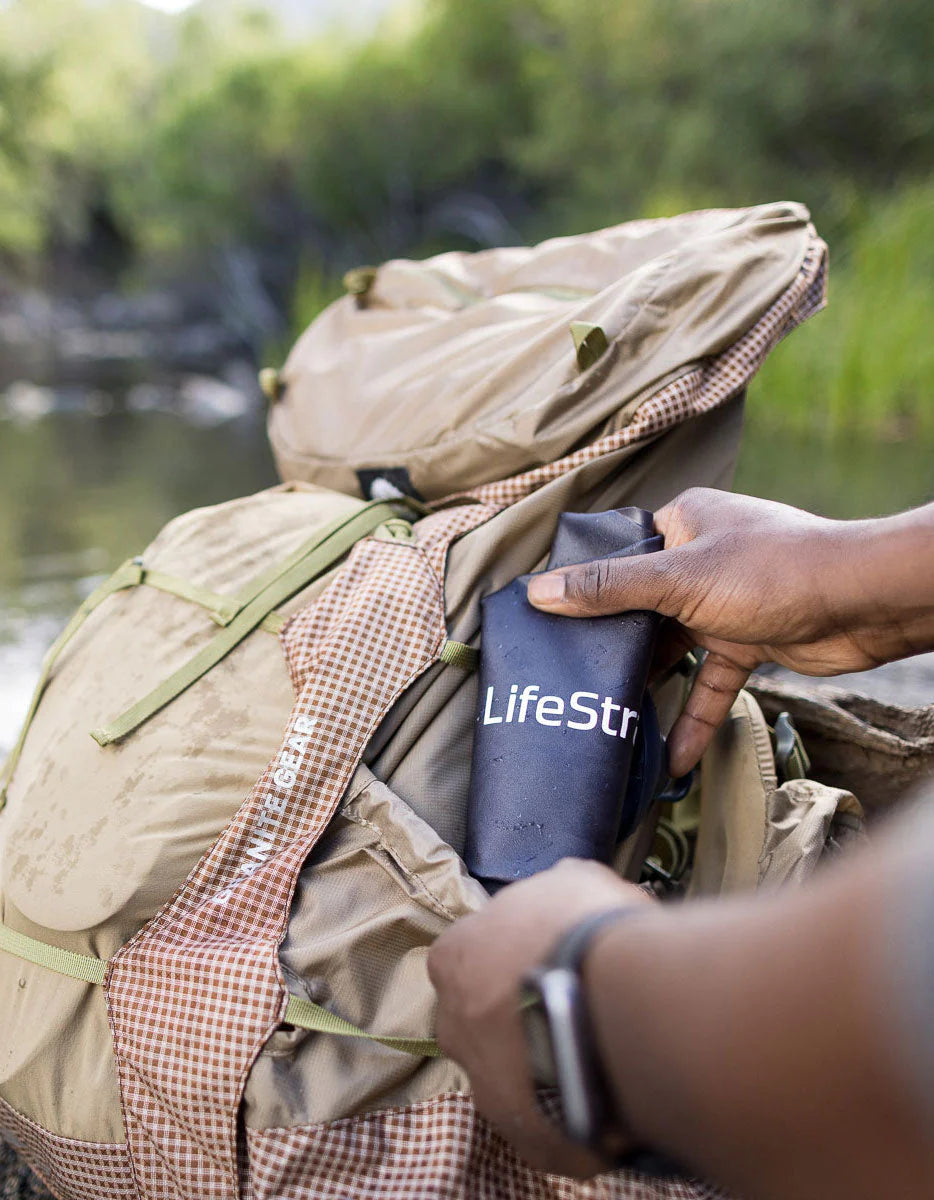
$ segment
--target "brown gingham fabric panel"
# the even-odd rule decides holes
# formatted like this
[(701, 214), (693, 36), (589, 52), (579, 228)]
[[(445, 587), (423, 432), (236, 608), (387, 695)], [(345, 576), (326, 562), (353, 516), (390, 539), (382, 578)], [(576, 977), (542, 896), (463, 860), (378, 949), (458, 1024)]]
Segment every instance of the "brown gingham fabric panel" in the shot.
[(28, 1119), (0, 1099), (0, 1134), (26, 1160), (48, 1189), (62, 1200), (99, 1200), (103, 1197), (114, 1200), (133, 1200), (137, 1195), (127, 1145), (83, 1142), (54, 1135)]
[(238, 1194), (236, 1117), (246, 1075), (259, 1050), (282, 1019), (287, 998), (277, 956), (300, 866), (329, 821), (376, 726), (404, 688), (436, 660), (445, 635), (441, 566), (450, 538), (492, 516), (492, 509), (475, 503), (421, 521), (416, 545), (369, 539), (358, 544), (328, 590), (287, 625), (282, 638), (297, 697), (283, 744), (235, 818), (192, 874), (181, 891), (113, 960), (106, 983), (127, 1137), (141, 1197), (234, 1199)]
[(717, 1200), (722, 1194), (705, 1185), (684, 1180), (654, 1180), (629, 1172), (615, 1172), (584, 1183), (531, 1170), (475, 1110), (470, 1096), (450, 1093), (416, 1105), (350, 1118), (321, 1126), (247, 1131), (250, 1177), (249, 1200), (529, 1200)]
[(560, 460), (506, 480), (483, 485), (465, 494), (498, 508), (514, 503), (551, 480), (613, 451), (656, 436), (680, 422), (714, 409), (746, 387), (777, 343), (798, 325), (823, 307), (826, 302), (827, 253), (826, 244), (814, 234), (797, 276), (789, 287), (767, 310), (753, 327), (726, 350), (682, 375), (640, 405), (627, 425)]

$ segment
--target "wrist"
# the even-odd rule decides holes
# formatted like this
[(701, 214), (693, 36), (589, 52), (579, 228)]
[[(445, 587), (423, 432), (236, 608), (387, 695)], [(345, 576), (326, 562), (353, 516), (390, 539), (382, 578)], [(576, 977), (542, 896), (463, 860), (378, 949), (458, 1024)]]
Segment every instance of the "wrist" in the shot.
[(559, 1098), (564, 1135), (611, 1163), (629, 1140), (625, 1119), (617, 1119), (608, 1078), (596, 1044), (593, 1026), (583, 988), (582, 966), (591, 948), (602, 932), (643, 913), (643, 905), (631, 904), (598, 910), (573, 923), (560, 937), (543, 963), (523, 978), (522, 993), (524, 1035), (534, 1075), (557, 1089)]
[(894, 516), (841, 523), (843, 529), (838, 577), (842, 584), (843, 594), (836, 615), (840, 625), (872, 660), (883, 662), (934, 649), (934, 505)]
[(642, 921), (603, 928), (594, 938), (583, 961), (581, 971), (584, 994), (597, 1049), (610, 1090), (614, 1111), (635, 1143), (658, 1145), (661, 1130), (652, 1110), (665, 1107), (660, 1058), (654, 1044), (654, 1026), (650, 1016), (654, 949), (660, 951), (668, 914), (651, 913)]

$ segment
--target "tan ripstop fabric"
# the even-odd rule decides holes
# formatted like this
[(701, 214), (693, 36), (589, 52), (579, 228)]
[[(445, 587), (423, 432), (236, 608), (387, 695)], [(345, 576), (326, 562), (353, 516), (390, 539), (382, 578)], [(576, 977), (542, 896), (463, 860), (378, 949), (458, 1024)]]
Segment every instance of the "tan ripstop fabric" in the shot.
[[(141, 1195), (238, 1197), (236, 1120), (245, 1073), (282, 1018), (287, 997), (278, 962), (278, 944), (284, 934), (297, 871), (334, 814), (372, 730), (403, 689), (436, 660), (445, 636), (441, 573), (449, 540), (491, 515), (485, 507), (471, 504), (422, 520), (417, 544), (403, 545), (369, 539), (359, 544), (320, 601), (296, 616), (281, 635), (297, 697), (283, 747), (264, 772), (243, 808), (170, 905), (113, 959), (106, 986), (121, 1087), (127, 1138)], [(268, 855), (256, 869), (251, 854), (258, 841), (270, 844)], [(359, 645), (367, 644), (366, 673), (359, 662)]]
[[(635, 409), (698, 364), (719, 355), (753, 327), (794, 282), (813, 238), (806, 209), (791, 202), (741, 209), (697, 212), (666, 220), (630, 223), (584, 235), (554, 239), (534, 247), (507, 247), (473, 254), (447, 253), (419, 262), (393, 260), (380, 267), (363, 303), (349, 296), (322, 312), (296, 344), (280, 374), (284, 391), (269, 413), (269, 435), (281, 475), (358, 493), (358, 469), (404, 467), (416, 489), (429, 500), (522, 473), (566, 457), (575, 448), (630, 425)], [(603, 330), (609, 346), (591, 367), (579, 369), (570, 328), (575, 321), (596, 324)]]
[(714, 895), (801, 882), (814, 872), (837, 822), (849, 822), (848, 837), (863, 830), (863, 809), (852, 793), (811, 779), (790, 780), (778, 785), (768, 725), (756, 700), (747, 690), (741, 692), (703, 759), (698, 832), (689, 896)]
[[(112, 965), (107, 988), (127, 1143), (54, 1138), (0, 1104), (0, 1127), (16, 1136), (63, 1197), (84, 1197), (92, 1177), (99, 1196), (180, 1197), (266, 1195), (421, 1198), (427, 1179), (444, 1199), (479, 1195), (474, 1180), (498, 1179), (520, 1200), (633, 1197), (690, 1200), (714, 1194), (698, 1183), (649, 1183), (621, 1173), (587, 1185), (549, 1179), (525, 1169), (479, 1121), (453, 1065), (390, 1064), (389, 1051), (356, 1041), (334, 1044), (279, 1029), (288, 988), (298, 985), (344, 1006), (354, 1003), (353, 940), (331, 956), (315, 928), (315, 905), (353, 899), (339, 867), (372, 878), (376, 911), (361, 923), (385, 921), (384, 880), (394, 880), (403, 929), (395, 946), (409, 961), (385, 969), (399, 972), (398, 993), (380, 997), (387, 976), (378, 962), (365, 964), (374, 977), (355, 994), (361, 1026), (378, 1018), (414, 1036), (431, 1030), (405, 1024), (406, 1017), (431, 1021), (431, 999), (422, 964), (427, 947), (443, 922), (481, 899), (459, 876), (457, 858), (436, 831), (359, 765), (365, 751), (373, 767), (407, 741), (405, 714), (421, 729), (427, 722), (413, 702), (438, 677), (437, 656), (446, 633), (446, 598), (466, 627), (473, 619), (470, 545), (512, 505), (520, 523), (503, 525), (504, 537), (526, 537), (542, 516), (536, 497), (557, 509), (587, 496), (613, 495), (612, 469), (663, 449), (662, 435), (687, 420), (732, 447), (721, 420), (773, 344), (823, 300), (824, 247), (809, 231), (789, 283), (740, 341), (670, 382), (589, 447), (574, 451), (553, 467), (534, 468), (518, 479), (488, 486), (418, 523), (414, 546), (367, 539), (298, 612), (281, 637), (296, 697), (283, 742), (237, 815), (173, 898), (125, 947)], [(323, 1121), (300, 1096), (292, 1109), (280, 1096), (283, 1067), (303, 1058), (321, 1092)], [(339, 1073), (359, 1079), (375, 1063), (377, 1082), (369, 1096), (333, 1084)], [(247, 1136), (238, 1153), (237, 1121), (243, 1111)], [(711, 455), (707, 479), (725, 468)], [(670, 493), (684, 486), (671, 471)], [(546, 528), (528, 546), (550, 540)], [(409, 1015), (397, 997), (408, 993)]]
[[(62, 655), (34, 719), (0, 819), (0, 919), (26, 935), (81, 953), (109, 958), (148, 922), (178, 888), (234, 815), (280, 738), (294, 701), (292, 683), (276, 637), (257, 629), (220, 664), (122, 743), (102, 750), (88, 734), (145, 694), (219, 632), (204, 609), (142, 585), (112, 596), (90, 617)], [(16, 986), (0, 987), (0, 1029), (16, 1030), (0, 1054), (0, 1096), (20, 1112), (59, 1134), (86, 1141), (123, 1141), (124, 1133), (105, 999), (101, 991), (22, 961), (10, 965)], [(168, 524), (142, 556), (146, 565), (232, 597), (289, 555), (323, 525), (361, 510), (361, 501), (307, 485), (292, 485), (187, 514)], [(305, 606), (327, 585), (329, 573), (282, 607), (286, 615)]]

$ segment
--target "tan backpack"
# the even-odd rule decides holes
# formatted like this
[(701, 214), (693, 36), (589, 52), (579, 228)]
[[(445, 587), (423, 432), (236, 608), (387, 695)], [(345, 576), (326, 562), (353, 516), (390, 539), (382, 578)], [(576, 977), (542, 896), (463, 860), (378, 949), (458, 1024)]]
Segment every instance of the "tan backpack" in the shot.
[[(638, 223), (537, 247), (387, 264), (315, 321), (276, 380), (269, 428), (282, 471), (293, 483), (179, 518), (87, 600), (49, 654), (24, 735), (8, 766), (7, 804), (1, 818), (0, 1127), (59, 1198), (288, 1198), (699, 1197), (713, 1194), (702, 1183), (654, 1183), (621, 1171), (581, 1184), (531, 1171), (476, 1114), (463, 1071), (437, 1054), (426, 952), (444, 927), (487, 901), (462, 864), (481, 597), (545, 559), (559, 512), (636, 504), (653, 510), (690, 484), (728, 486), (741, 430), (743, 391), (773, 344), (823, 303), (825, 250), (800, 206), (785, 204)], [(620, 848), (618, 868), (636, 878), (649, 850), (657, 867), (705, 895), (804, 877), (834, 840), (859, 832), (860, 808), (849, 793), (801, 778), (779, 781), (768, 727), (755, 700), (744, 692), (705, 759), (696, 792), (674, 814), (658, 812)], [(685, 683), (677, 674), (655, 694), (663, 725), (673, 720)]]

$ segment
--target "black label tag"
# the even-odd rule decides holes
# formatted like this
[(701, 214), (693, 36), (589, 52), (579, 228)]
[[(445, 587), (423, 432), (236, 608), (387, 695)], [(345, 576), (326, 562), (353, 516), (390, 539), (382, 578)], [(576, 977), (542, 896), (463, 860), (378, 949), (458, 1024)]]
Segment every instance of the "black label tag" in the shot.
[(368, 500), (384, 500), (400, 495), (406, 495), (423, 502), (423, 497), (412, 483), (408, 470), (402, 467), (361, 468), (356, 472), (362, 496)]

